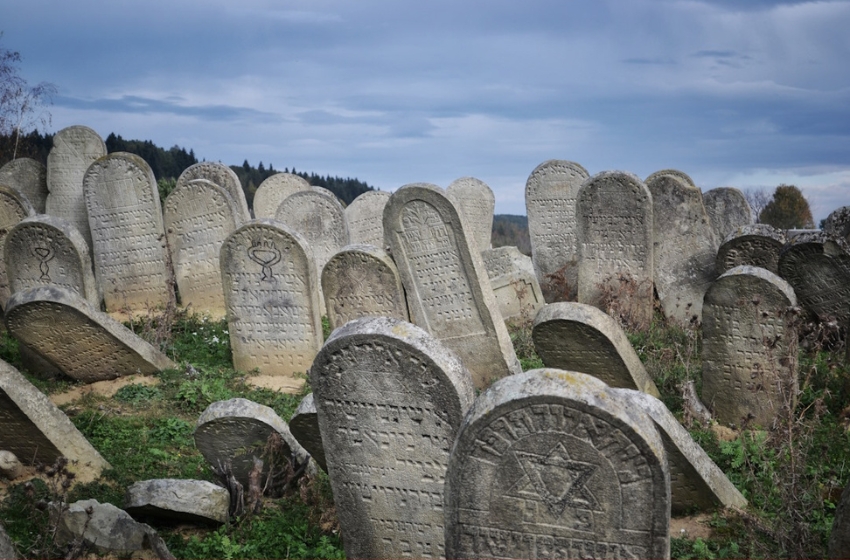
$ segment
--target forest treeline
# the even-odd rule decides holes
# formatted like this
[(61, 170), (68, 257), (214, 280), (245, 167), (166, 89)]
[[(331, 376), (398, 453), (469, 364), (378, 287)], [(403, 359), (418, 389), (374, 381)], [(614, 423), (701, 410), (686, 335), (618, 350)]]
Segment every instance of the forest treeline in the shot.
[(504, 246), (516, 246), (524, 255), (531, 255), (531, 248), (527, 216), (502, 214), (494, 216), (491, 244), (493, 248)]

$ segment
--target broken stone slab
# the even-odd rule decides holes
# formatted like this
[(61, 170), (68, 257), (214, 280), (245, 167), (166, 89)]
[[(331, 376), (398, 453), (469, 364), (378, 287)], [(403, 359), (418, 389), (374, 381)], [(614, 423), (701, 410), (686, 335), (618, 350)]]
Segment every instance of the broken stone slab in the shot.
[(153, 518), (167, 520), (209, 523), (227, 523), (230, 502), (230, 494), (227, 489), (207, 481), (171, 479), (153, 479), (133, 483), (126, 491), (123, 509), (135, 518)]
[(4, 560), (17, 560), (18, 555), (13, 543), (6, 532), (2, 524), (0, 524), (0, 557)]
[(530, 322), (545, 303), (536, 275), (522, 270), (518, 270), (512, 273), (489, 278), (493, 292), (497, 302), (500, 313), (505, 321)]
[(327, 464), (323, 445), (318, 423), (318, 419), (313, 394), (314, 393), (310, 393), (304, 397), (288, 423), (291, 432), (293, 436), (304, 448), (322, 469), (327, 473)]
[(6, 450), (0, 450), (0, 476), (7, 478), (9, 480), (14, 480), (22, 474), (23, 470), (23, 466), (15, 454)]

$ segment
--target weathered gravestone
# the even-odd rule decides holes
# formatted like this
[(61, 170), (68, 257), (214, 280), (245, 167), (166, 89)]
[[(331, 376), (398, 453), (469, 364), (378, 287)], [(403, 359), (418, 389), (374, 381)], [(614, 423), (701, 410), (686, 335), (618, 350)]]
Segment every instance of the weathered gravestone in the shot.
[(717, 245), (712, 227), (705, 210), (701, 191), (669, 171), (649, 178), (646, 184), (652, 196), (653, 209), (654, 265), (654, 282), (664, 316), (684, 327), (697, 323), (701, 319), (702, 301), (706, 290), (716, 277), (715, 264)]
[(504, 246), (502, 247), (488, 249), (481, 251), (482, 258), (489, 277), (493, 278), (514, 272), (520, 270), (535, 274), (532, 260), (529, 256), (522, 254), (516, 246)]
[(535, 349), (546, 367), (581, 372), (594, 376), (612, 387), (636, 389), (657, 397), (661, 395), (622, 329), (614, 319), (593, 306), (571, 302), (560, 302), (546, 305), (537, 315), (534, 321), (532, 335)]
[(525, 196), (534, 267), (546, 302), (575, 300), (578, 288), (578, 259), (576, 205), (579, 188), (590, 175), (582, 166), (574, 162), (559, 160), (549, 160), (539, 165), (530, 175), (526, 184)]
[(491, 287), (498, 305), (499, 313), (505, 321), (513, 321), (526, 322), (531, 321), (539, 309), (543, 307), (545, 303), (536, 275), (521, 270), (511, 273), (489, 278)]
[(786, 241), (785, 233), (767, 224), (753, 224), (742, 226), (736, 229), (723, 240), (718, 250), (715, 262), (716, 273), (721, 274), (737, 266), (746, 265), (765, 269), (778, 275), (778, 266), (779, 254)]
[(53, 465), (58, 457), (63, 456), (69, 460), (69, 470), (74, 472), (78, 480), (89, 482), (99, 477), (102, 470), (111, 466), (84, 437), (65, 414), (13, 367), (4, 361), (0, 361), (0, 444), (0, 449), (10, 451), (27, 464), (41, 463), (48, 466)]
[(447, 195), (453, 199), (456, 207), (468, 226), (467, 235), (476, 245), (480, 251), (490, 248), (495, 204), (495, 196), (489, 186), (481, 180), (471, 177), (462, 177), (449, 184), (446, 190)]
[(318, 283), (312, 253), (301, 236), (273, 220), (255, 220), (240, 227), (227, 238), (221, 248), (220, 263), (234, 367), (245, 372), (257, 368), (265, 375), (292, 377), (308, 370), (322, 343), (322, 335)]
[(227, 523), (230, 504), (230, 494), (227, 489), (208, 481), (173, 479), (152, 479), (135, 482), (126, 489), (123, 509), (135, 518), (150, 518), (183, 522), (217, 523)]
[(539, 369), (502, 379), (481, 395), (465, 418), (451, 453), (446, 481), (446, 558), (669, 558), (670, 485), (666, 454), (660, 437), (650, 417), (631, 402), (596, 379), (584, 374), (553, 369)]
[(384, 249), (384, 235), (382, 219), (384, 209), (391, 195), (388, 191), (366, 191), (356, 198), (344, 210), (349, 230), (350, 244), (370, 244)]
[(334, 331), (317, 357), (310, 374), (326, 458), (347, 558), (444, 557), (444, 481), (449, 452), (462, 419), (474, 397), (471, 378), (457, 357), (438, 341), (414, 325), (389, 318), (366, 318), (353, 321)]
[(161, 205), (156, 180), (150, 167), (140, 156), (118, 151), (98, 159), (90, 165), (84, 177), (83, 182), (91, 232), (94, 271), (102, 290), (107, 311), (114, 312), (126, 309), (131, 311), (144, 310), (166, 305), (171, 295), (170, 272), (168, 268), (168, 254), (163, 226)]
[(7, 272), (4, 255), (6, 239), (10, 230), (17, 224), (27, 217), (36, 213), (26, 198), (13, 188), (0, 184), (0, 307), (5, 309), (6, 303), (11, 294)]
[(703, 202), (715, 234), (715, 239), (719, 242), (725, 239), (728, 235), (739, 227), (752, 224), (753, 218), (752, 211), (743, 193), (739, 189), (728, 187), (711, 189), (703, 194)]
[(206, 179), (221, 187), (227, 191), (239, 207), (241, 214), (241, 221), (246, 221), (250, 219), (250, 214), (244, 192), (239, 178), (231, 168), (221, 163), (215, 162), (200, 162), (185, 169), (177, 179), (176, 188), (195, 179)]
[(303, 398), (290, 420), (288, 424), (291, 434), (325, 472), (327, 472), (327, 463), (318, 422), (318, 418), (312, 391)]
[(310, 183), (300, 176), (288, 173), (277, 173), (265, 179), (256, 190), (253, 200), (254, 218), (275, 218), (277, 209), (286, 198), (294, 193), (311, 189)]
[(697, 188), (697, 187), (692, 178), (687, 173), (674, 169), (663, 169), (650, 174), (643, 182), (648, 185), (651, 182), (662, 176), (672, 176), (682, 181), (687, 186)]
[(327, 315), (332, 330), (356, 318), (370, 316), (386, 316), (408, 321), (407, 306), (397, 268), (387, 253), (383, 250), (371, 245), (349, 245), (332, 257), (323, 268), (321, 280)]
[(26, 197), (37, 213), (44, 214), (48, 194), (47, 185), (47, 170), (43, 164), (30, 158), (17, 158), (0, 167), (0, 184), (11, 186)]
[(723, 274), (707, 291), (704, 302), (702, 333), (702, 394), (703, 400), (721, 424), (739, 426), (748, 423), (767, 428), (771, 427), (779, 412), (786, 404), (795, 402), (797, 391), (796, 369), (797, 335), (792, 308), (798, 304), (791, 285), (769, 271), (755, 267), (739, 266)]
[(604, 309), (616, 304), (616, 311), (628, 322), (639, 328), (645, 328), (651, 321), (653, 309), (654, 254), (653, 249), (653, 208), (652, 197), (646, 185), (632, 174), (619, 171), (601, 172), (587, 180), (580, 188), (576, 204), (579, 261), (578, 270), (578, 301)]
[(385, 209), (383, 220), (386, 242), (398, 267), (407, 298), (412, 321), (430, 333), (456, 352), (472, 374), (476, 387), (485, 388), (492, 380), (522, 371), (490, 286), (480, 254), (475, 246), (467, 242), (463, 223), (455, 207), (438, 186), (419, 183), (406, 185), (395, 191)]
[(240, 209), (230, 195), (222, 188), (207, 180), (197, 178), (174, 189), (167, 198), (164, 205), (164, 225), (182, 305), (197, 313), (206, 313), (218, 319), (225, 315), (225, 306), (220, 265), (219, 260), (221, 247), (225, 239), (242, 224)]
[(121, 324), (93, 307), (84, 299), (74, 293), (55, 286), (33, 288), (14, 294), (8, 302), (5, 318), (6, 325), (13, 336), (37, 352), (70, 377), (88, 383), (133, 374), (153, 374), (163, 369), (176, 367), (174, 363), (161, 353)]
[[(850, 206), (844, 206), (835, 210), (827, 217), (823, 227), (823, 231), (828, 234), (833, 236), (842, 238), (846, 242), (850, 243)], [(0, 182), (2, 182), (2, 177), (0, 177)]]

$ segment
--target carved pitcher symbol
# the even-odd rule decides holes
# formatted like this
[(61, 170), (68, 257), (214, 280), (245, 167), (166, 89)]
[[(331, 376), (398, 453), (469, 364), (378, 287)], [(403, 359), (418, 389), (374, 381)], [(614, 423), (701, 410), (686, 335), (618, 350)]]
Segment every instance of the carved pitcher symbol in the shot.
[(52, 247), (35, 247), (33, 250), (34, 255), (40, 259), (39, 269), (41, 273), (40, 280), (50, 282), (51, 280), (49, 273), (49, 268), (47, 263), (55, 257), (55, 253)]
[(252, 245), (248, 250), (248, 255), (250, 259), (262, 267), (262, 276), (261, 281), (270, 281), (274, 279), (273, 275), (272, 266), (278, 263), (281, 259), (281, 253), (270, 241), (263, 243), (252, 243)]

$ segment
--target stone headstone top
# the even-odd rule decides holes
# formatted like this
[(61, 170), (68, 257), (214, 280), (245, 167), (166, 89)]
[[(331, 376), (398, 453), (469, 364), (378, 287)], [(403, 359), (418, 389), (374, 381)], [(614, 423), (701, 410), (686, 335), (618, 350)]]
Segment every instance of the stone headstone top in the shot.
[[(830, 235), (842, 238), (850, 244), (850, 206), (843, 206), (830, 213), (824, 224), (823, 231)], [(2, 182), (2, 177), (0, 177), (0, 182)]]
[(206, 179), (223, 188), (229, 193), (240, 209), (241, 215), (241, 221), (246, 221), (250, 219), (250, 214), (244, 192), (239, 178), (236, 174), (230, 167), (219, 162), (200, 162), (185, 169), (178, 178), (176, 188), (194, 179)]
[(473, 177), (462, 177), (452, 182), (446, 189), (447, 195), (453, 199), (458, 210), (464, 218), (468, 227), (468, 236), (473, 240), (480, 251), (490, 248), (495, 204), (495, 196), (490, 187), (482, 181)]
[(495, 277), (489, 279), (501, 315), (504, 320), (525, 323), (530, 322), (545, 303), (536, 275), (524, 270), (518, 270), (514, 272)]
[(481, 251), (482, 258), (489, 277), (492, 278), (512, 273), (518, 270), (523, 270), (532, 274), (535, 274), (532, 260), (529, 256), (522, 254), (516, 246), (504, 246), (502, 247), (488, 249)]
[(384, 235), (382, 219), (384, 209), (392, 193), (384, 191), (375, 190), (365, 192), (360, 195), (345, 208), (345, 214), (349, 229), (350, 244), (368, 244), (384, 248)]
[(288, 424), (291, 433), (298, 442), (310, 455), (323, 470), (327, 472), (327, 463), (318, 422), (318, 418), (312, 391), (302, 399)]
[(718, 241), (723, 240), (733, 231), (739, 227), (752, 224), (754, 220), (751, 209), (743, 193), (738, 189), (730, 187), (722, 187), (703, 192), (703, 202), (715, 233), (715, 237)]
[(786, 241), (785, 232), (767, 224), (753, 224), (742, 226), (736, 229), (725, 238), (718, 249), (715, 263), (716, 273), (721, 274), (737, 266), (745, 265), (763, 268), (777, 275), (779, 254)]
[(5, 185), (0, 185), (0, 266), (0, 302), (0, 307), (5, 308), (6, 303), (11, 294), (4, 257), (5, 241), (9, 232), (13, 227), (24, 219), (35, 214), (34, 209), (23, 195), (13, 188)]
[(686, 173), (682, 171), (674, 169), (663, 169), (650, 174), (644, 181), (647, 185), (659, 177), (664, 176), (672, 176), (682, 181), (687, 186), (698, 188), (692, 178)]
[(273, 219), (280, 204), (289, 196), (294, 193), (311, 189), (310, 183), (301, 176), (288, 173), (277, 173), (265, 179), (256, 190), (253, 200), (254, 218), (266, 218)]
[(172, 479), (153, 479), (135, 482), (126, 489), (123, 509), (132, 516), (166, 520), (222, 524), (227, 522), (230, 503), (230, 494), (227, 489), (207, 481)]
[(47, 186), (47, 170), (43, 164), (30, 158), (17, 158), (0, 167), (0, 183), (13, 187), (25, 196), (37, 213), (41, 214), (45, 213), (45, 206), (48, 193)]

